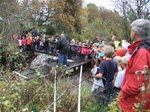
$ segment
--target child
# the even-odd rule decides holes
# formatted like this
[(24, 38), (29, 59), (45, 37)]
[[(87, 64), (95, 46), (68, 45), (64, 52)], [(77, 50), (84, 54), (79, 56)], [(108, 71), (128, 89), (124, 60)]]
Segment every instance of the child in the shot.
[[(93, 80), (93, 83), (91, 91), (93, 93), (97, 93), (101, 90), (102, 90), (104, 86), (102, 80), (102, 78), (93, 78), (94, 82)], [(93, 69), (91, 71), (92, 75), (96, 75), (98, 73), (99, 67), (98, 68), (96, 64), (95, 64)]]
[(122, 71), (123, 69), (122, 65), (121, 64), (121, 57), (119, 56), (115, 56), (114, 59), (114, 61), (116, 61), (118, 65), (118, 72)]

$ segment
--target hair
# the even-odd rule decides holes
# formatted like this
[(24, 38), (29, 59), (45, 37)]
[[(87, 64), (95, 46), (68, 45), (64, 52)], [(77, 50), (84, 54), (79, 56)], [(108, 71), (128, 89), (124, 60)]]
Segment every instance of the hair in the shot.
[(75, 43), (75, 40), (73, 39), (72, 38), (71, 42)]
[(57, 38), (61, 36), (58, 34), (55, 35), (56, 39)]
[(147, 37), (149, 35), (150, 29), (150, 21), (146, 19), (138, 19), (134, 21), (133, 21), (130, 26), (131, 26), (131, 29), (135, 31), (139, 36), (143, 37)]
[(121, 60), (122, 64), (126, 66), (130, 58), (130, 56), (124, 56), (120, 58), (122, 59)]
[(109, 45), (113, 47), (114, 48), (115, 48), (115, 44), (113, 42), (109, 42)]
[(114, 48), (108, 45), (106, 46), (103, 47), (103, 48), (105, 56), (109, 58), (113, 58), (112, 57), (114, 54)]
[(118, 62), (117, 63), (121, 62), (121, 57), (119, 56), (115, 56), (114, 59), (114, 61)]

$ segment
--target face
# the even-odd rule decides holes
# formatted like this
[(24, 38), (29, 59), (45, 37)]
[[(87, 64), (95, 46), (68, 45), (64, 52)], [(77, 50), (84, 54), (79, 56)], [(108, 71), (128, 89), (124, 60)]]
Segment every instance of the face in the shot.
[(112, 36), (112, 41), (115, 41), (115, 36)]
[(134, 30), (131, 29), (131, 35), (130, 33), (131, 40), (135, 40), (135, 38), (136, 34)]

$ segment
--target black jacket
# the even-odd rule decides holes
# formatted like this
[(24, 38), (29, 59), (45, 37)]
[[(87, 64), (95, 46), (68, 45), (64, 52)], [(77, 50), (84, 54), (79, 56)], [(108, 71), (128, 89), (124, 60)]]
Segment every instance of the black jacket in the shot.
[(58, 49), (60, 54), (67, 54), (68, 53), (70, 49), (69, 48), (69, 43), (66, 36), (60, 36), (56, 44), (56, 48)]

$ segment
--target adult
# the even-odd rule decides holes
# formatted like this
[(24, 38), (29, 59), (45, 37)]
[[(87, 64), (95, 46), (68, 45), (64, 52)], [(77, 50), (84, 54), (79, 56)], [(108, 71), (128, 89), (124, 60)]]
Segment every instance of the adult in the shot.
[[(131, 57), (126, 68), (124, 79), (122, 85), (119, 100), (120, 98), (119, 104), (123, 112), (134, 112), (135, 104), (140, 104), (143, 100), (143, 98), (141, 94), (141, 88), (143, 84), (146, 86), (148, 82), (145, 78), (143, 74), (139, 77), (134, 73), (138, 70), (143, 70), (144, 66), (147, 65), (150, 70), (150, 58), (149, 60), (150, 54), (150, 37), (148, 37), (148, 35), (150, 31), (150, 21), (145, 19), (137, 19), (131, 23), (131, 38), (134, 42), (128, 48), (128, 50), (131, 55)], [(146, 97), (144, 105), (144, 110), (150, 109), (150, 94), (146, 94), (145, 98)]]
[(112, 36), (112, 40), (115, 46), (115, 48), (119, 47), (120, 43), (121, 42), (117, 40), (116, 37), (117, 36)]
[(122, 47), (126, 49), (127, 50), (128, 50), (128, 46), (131, 44), (125, 40), (122, 40)]
[(98, 36), (96, 38), (96, 43), (101, 44), (101, 38), (102, 37)]
[(63, 35), (59, 36), (58, 34), (57, 37), (58, 40), (56, 44), (56, 49), (59, 50), (58, 62), (58, 66), (62, 65), (67, 66), (69, 66), (67, 62), (68, 57), (68, 53), (70, 49), (69, 48), (69, 43), (67, 39), (67, 36)]

